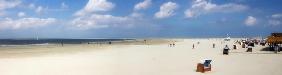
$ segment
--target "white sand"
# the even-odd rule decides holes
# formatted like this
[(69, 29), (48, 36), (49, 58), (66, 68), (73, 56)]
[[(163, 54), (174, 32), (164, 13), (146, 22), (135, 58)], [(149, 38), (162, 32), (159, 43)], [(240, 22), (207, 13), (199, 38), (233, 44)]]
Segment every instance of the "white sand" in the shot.
[[(256, 46), (252, 53), (246, 53), (244, 49), (240, 48), (237, 50), (231, 50), (230, 55), (222, 55), (222, 49), (226, 43), (231, 49), (234, 41), (221, 44), (222, 39), (186, 39), (180, 41), (176, 43), (176, 47), (168, 47), (168, 44), (152, 45), (119, 45), (107, 46), (107, 48), (95, 48), (91, 46), (71, 46), (48, 48), (50, 47), (42, 48), (32, 48), (31, 52), (39, 50), (43, 52), (33, 55), (28, 56), (18, 54), (13, 54), (18, 51), (4, 51), (0, 52), (0, 54), (7, 54), (5, 55), (0, 55), (0, 75), (204, 75), (202, 74), (209, 75), (282, 75), (282, 54), (274, 54), (273, 52), (259, 51), (264, 47), (260, 46)], [(196, 65), (200, 60), (205, 58), (212, 59), (212, 72), (201, 73), (195, 72)], [(216, 43), (216, 48), (212, 48), (212, 43)], [(192, 44), (194, 43), (196, 49), (192, 49)], [(9, 53), (16, 56), (9, 56), (8, 52)], [(29, 54), (27, 50), (24, 54)], [(201, 44), (197, 45), (198, 40)], [(61, 50), (58, 53), (57, 50)], [(45, 55), (44, 52), (47, 52)]]

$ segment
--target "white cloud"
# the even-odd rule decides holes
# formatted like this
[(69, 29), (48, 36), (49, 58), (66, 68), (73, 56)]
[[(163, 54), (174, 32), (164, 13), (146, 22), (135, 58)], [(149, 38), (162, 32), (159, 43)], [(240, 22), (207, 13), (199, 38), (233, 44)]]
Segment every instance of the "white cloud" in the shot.
[(144, 0), (144, 1), (139, 3), (134, 6), (134, 10), (142, 10), (143, 8), (143, 10), (148, 8), (152, 3), (152, 1), (150, 0)]
[(43, 14), (52, 12), (56, 12), (67, 11), (69, 7), (68, 5), (63, 2), (62, 2), (59, 8), (50, 8), (47, 6), (39, 6), (41, 5), (37, 6), (33, 4), (29, 4), (28, 7), (30, 9), (34, 10), (35, 13), (39, 14)]
[(226, 13), (237, 12), (247, 10), (248, 8), (247, 6), (240, 4), (229, 3), (220, 5), (212, 3), (206, 0), (195, 0), (192, 4), (192, 6), (184, 12), (185, 16), (188, 18), (192, 18), (203, 14), (212, 13), (218, 12), (221, 13)]
[(256, 24), (257, 23), (257, 19), (256, 18), (252, 16), (248, 16), (246, 20), (245, 21), (245, 25), (250, 26), (252, 26)]
[(44, 19), (38, 18), (23, 18), (15, 20), (14, 20), (10, 18), (6, 18), (4, 19), (0, 19), (0, 29), (19, 29), (30, 28), (34, 27), (45, 26), (56, 22), (56, 19), (54, 18), (48, 18)]
[(72, 24), (73, 25), (81, 29), (85, 29), (100, 28), (115, 27), (123, 25), (123, 26), (127, 25), (128, 26), (133, 25), (134, 20), (132, 19), (134, 18), (126, 17), (118, 17), (110, 15), (109, 15), (93, 14), (89, 16), (85, 16), (76, 18), (71, 22)]
[(23, 12), (19, 12), (17, 15), (19, 16), (17, 17), (23, 17), (27, 15)]
[(106, 0), (89, 0), (85, 7), (81, 10), (75, 13), (77, 14), (74, 15), (79, 16), (81, 16), (89, 13), (103, 11), (108, 11), (115, 7), (115, 5), (113, 3), (109, 2)]
[(19, 5), (20, 5), (21, 1), (19, 0), (0, 0), (0, 16), (4, 16), (7, 12), (5, 10), (7, 9), (14, 8)]
[(61, 8), (64, 9), (68, 8), (68, 4), (67, 6), (64, 2), (62, 3), (61, 4)]
[(85, 6), (84, 8), (75, 13), (76, 17), (72, 20), (71, 21), (71, 25), (79, 29), (92, 29), (103, 28), (114, 27), (118, 27), (122, 25), (123, 26), (128, 26), (133, 25), (132, 23), (134, 22), (133, 17), (126, 17), (128, 16), (122, 17), (116, 16), (104, 14), (97, 14), (97, 12), (102, 11), (108, 11), (114, 8), (114, 4), (105, 0), (89, 0), (89, 1)]
[(39, 14), (42, 13), (43, 9), (43, 7), (42, 6), (38, 6), (35, 11), (35, 12)]
[(0, 0), (0, 11), (3, 10), (10, 8), (13, 8), (19, 5), (21, 2), (20, 0)]
[(270, 17), (275, 18), (282, 18), (282, 14), (274, 14)]
[(175, 10), (179, 7), (178, 6), (176, 3), (170, 2), (169, 2), (162, 4), (160, 7), (160, 11), (156, 13), (155, 14), (155, 18), (166, 18), (174, 15), (175, 14)]
[[(74, 12), (75, 17), (70, 23), (71, 27), (76, 27), (73, 29), (81, 29), (85, 30), (90, 29), (110, 28), (111, 27), (126, 28), (130, 28), (141, 23), (143, 23), (141, 19), (142, 19), (142, 14), (135, 12), (127, 16), (115, 16), (108, 14), (104, 14), (97, 12), (102, 10), (93, 9), (95, 8), (104, 9), (101, 11), (108, 11), (110, 10), (109, 7), (105, 8), (104, 5), (107, 6), (111, 6), (111, 10), (113, 8), (114, 4), (105, 0), (100, 0), (98, 1), (102, 2), (103, 6), (102, 7), (99, 3), (97, 4), (90, 3), (94, 1), (91, 1), (91, 0), (84, 6), (86, 7), (82, 9), (75, 13)], [(90, 6), (94, 6), (95, 7), (90, 7)], [(98, 0), (93, 0), (96, 1)]]

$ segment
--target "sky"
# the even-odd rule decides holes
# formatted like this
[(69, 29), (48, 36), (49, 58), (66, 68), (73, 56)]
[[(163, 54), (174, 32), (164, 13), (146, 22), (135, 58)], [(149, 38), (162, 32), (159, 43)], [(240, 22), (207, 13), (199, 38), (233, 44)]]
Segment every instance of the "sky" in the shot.
[(228, 34), (233, 37), (267, 36), (274, 32), (282, 32), (282, 0), (0, 0), (0, 38), (4, 39), (7, 38), (37, 38), (35, 37), (44, 38), (175, 38), (198, 37), (224, 37)]

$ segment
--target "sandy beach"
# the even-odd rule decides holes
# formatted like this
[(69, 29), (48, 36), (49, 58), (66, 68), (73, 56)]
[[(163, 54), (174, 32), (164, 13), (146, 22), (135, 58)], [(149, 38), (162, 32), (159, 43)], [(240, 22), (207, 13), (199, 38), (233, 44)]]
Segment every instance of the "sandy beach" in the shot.
[[(223, 47), (227, 44), (231, 49), (234, 42), (235, 38), (228, 42), (224, 42), (222, 38), (212, 38), (210, 39), (203, 38), (199, 39), (174, 39), (176, 46), (174, 47), (169, 47), (169, 43), (171, 43), (171, 40), (167, 40), (163, 42), (159, 42), (149, 41), (145, 44), (140, 43), (123, 43), (108, 45), (81, 44), (77, 45), (66, 45), (62, 47), (58, 45), (45, 46), (25, 47), (7, 47), (9, 48), (0, 47), (0, 74), (3, 75), (205, 75), (274, 75), (281, 75), (282, 71), (280, 71), (282, 68), (282, 53), (275, 54), (275, 53), (268, 51), (261, 51), (265, 46), (256, 45), (252, 53), (247, 53), (245, 48), (242, 48), (237, 44), (239, 48), (235, 50), (230, 50), (230, 55), (222, 55), (222, 51)], [(212, 71), (207, 72), (203, 73), (196, 72), (196, 65), (203, 59), (212, 59)], [(211, 48), (213, 43), (216, 44), (215, 48)], [(195, 44), (195, 49), (192, 49), (192, 44)]]

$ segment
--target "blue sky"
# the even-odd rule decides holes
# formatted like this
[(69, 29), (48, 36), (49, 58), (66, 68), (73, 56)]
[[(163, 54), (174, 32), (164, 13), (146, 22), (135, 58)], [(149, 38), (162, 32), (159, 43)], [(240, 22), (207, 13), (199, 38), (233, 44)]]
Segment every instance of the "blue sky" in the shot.
[(282, 32), (282, 9), (281, 0), (0, 0), (0, 38), (33, 38), (37, 36), (41, 38), (168, 38), (191, 37), (225, 37), (226, 34), (236, 37), (241, 36), (265, 36), (270, 35), (271, 32)]

